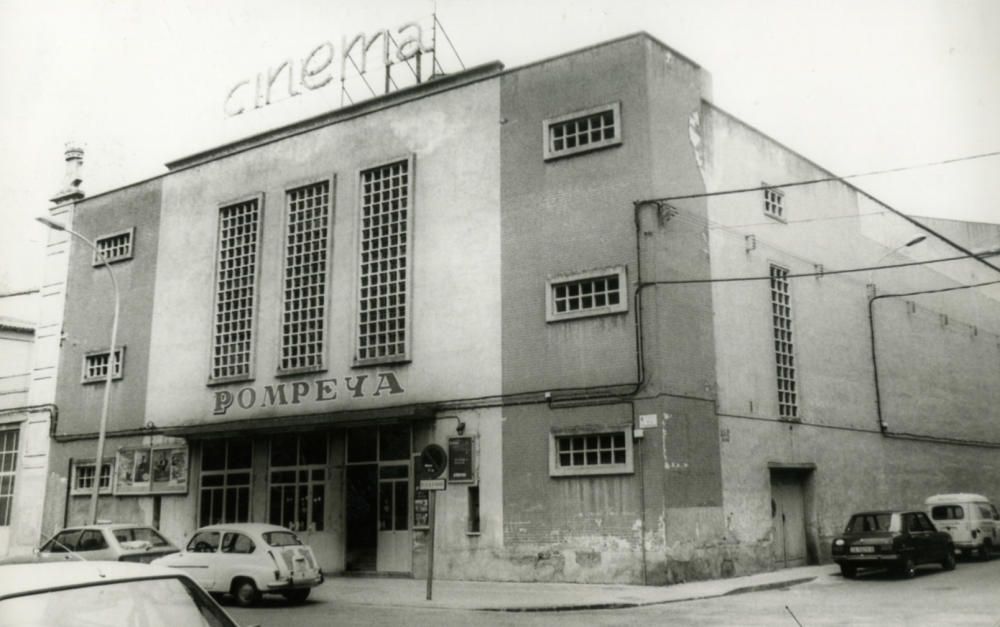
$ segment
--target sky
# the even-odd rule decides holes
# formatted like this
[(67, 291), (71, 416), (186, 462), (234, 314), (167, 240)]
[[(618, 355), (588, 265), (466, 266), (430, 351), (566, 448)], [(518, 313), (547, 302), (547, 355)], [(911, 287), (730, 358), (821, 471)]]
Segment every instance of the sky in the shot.
[[(50, 199), (63, 185), (65, 142), (78, 142), (86, 148), (82, 188), (91, 195), (161, 174), (167, 162), (228, 141), (339, 107), (339, 89), (332, 85), (233, 118), (222, 107), (230, 87), (288, 59), (305, 57), (317, 44), (413, 22), (428, 24), (435, 13), (466, 67), (497, 60), (510, 68), (641, 30), (651, 34), (712, 73), (713, 103), (839, 175), (915, 165), (1000, 151), (1000, 2), (993, 0), (509, 0), (500, 3), (474, 0), (281, 0), (0, 0), (0, 294), (39, 287), (46, 229), (32, 219), (46, 213)], [(910, 215), (1000, 223), (1000, 156), (856, 179), (851, 182)], [(461, 68), (441, 40), (437, 50), (446, 72)]]

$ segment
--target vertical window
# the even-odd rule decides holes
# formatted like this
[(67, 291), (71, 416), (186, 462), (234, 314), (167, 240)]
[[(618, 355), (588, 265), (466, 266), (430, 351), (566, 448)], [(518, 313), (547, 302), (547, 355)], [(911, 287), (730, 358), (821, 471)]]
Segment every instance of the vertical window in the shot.
[(764, 200), (764, 211), (765, 215), (782, 220), (784, 220), (783, 194), (780, 190), (772, 188), (766, 188), (763, 190)]
[(288, 372), (322, 369), (325, 335), (330, 217), (330, 181), (323, 181), (288, 191), (286, 197), (288, 215), (285, 237), (286, 260), (285, 265), (281, 343), (279, 371)]
[(359, 303), (356, 364), (408, 360), (408, 304), (410, 229), (410, 199), (411, 195), (410, 162), (405, 160), (362, 172), (359, 295)]
[(775, 354), (779, 417), (787, 419), (795, 419), (799, 418), (798, 411), (792, 320), (792, 313), (788, 275), (788, 270), (778, 266), (770, 265), (770, 284), (773, 334)]
[(202, 447), (202, 463), (200, 481), (200, 505), (199, 522), (200, 526), (223, 523), (246, 522), (250, 520), (250, 504), (252, 457), (253, 446), (251, 440), (243, 438), (223, 440), (206, 440)]
[(481, 532), (480, 523), (480, 509), (479, 486), (469, 486), (468, 491), (468, 506), (467, 533), (473, 534), (477, 534)]
[[(94, 484), (96, 472), (96, 465), (93, 460), (74, 462), (71, 489), (71, 494), (77, 495), (88, 494), (92, 494), (94, 488)], [(101, 467), (99, 482), (99, 493), (110, 493), (113, 467), (112, 461), (105, 461)]]
[(95, 242), (96, 249), (92, 262), (94, 266), (103, 265), (104, 258), (109, 262), (121, 261), (132, 258), (133, 254), (133, 240), (134, 228), (125, 231), (98, 238)]
[(216, 296), (211, 373), (212, 380), (228, 380), (246, 378), (252, 375), (253, 351), (253, 330), (260, 229), (260, 198), (254, 198), (246, 201), (222, 207), (219, 216), (219, 235), (216, 277)]
[[(89, 353), (84, 356), (84, 360), (82, 381), (85, 383), (102, 382), (106, 381), (110, 359), (110, 351), (97, 352)], [(112, 375), (113, 379), (121, 379), (123, 372), (123, 368), (124, 348), (120, 347), (115, 349), (115, 356)]]
[(543, 155), (546, 160), (621, 144), (620, 102), (572, 113), (543, 121), (544, 145)]
[(324, 529), (326, 470), (327, 456), (327, 439), (325, 434), (300, 435), (274, 437), (271, 441), (270, 463), (269, 522), (297, 531), (320, 531)]
[(0, 526), (9, 526), (11, 518), (19, 447), (19, 429), (0, 429)]

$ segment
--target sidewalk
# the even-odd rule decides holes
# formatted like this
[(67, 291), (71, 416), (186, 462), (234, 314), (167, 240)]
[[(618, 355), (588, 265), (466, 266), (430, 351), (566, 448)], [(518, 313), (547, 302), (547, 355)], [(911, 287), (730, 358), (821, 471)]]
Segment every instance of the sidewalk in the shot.
[(520, 612), (625, 608), (708, 598), (791, 586), (834, 574), (838, 571), (835, 565), (826, 564), (788, 569), (739, 577), (664, 586), (652, 586), (546, 583), (516, 583), (434, 580), (431, 602), (426, 600), (426, 579), (390, 578), (330, 577), (324, 584), (313, 590), (311, 600), (341, 604)]

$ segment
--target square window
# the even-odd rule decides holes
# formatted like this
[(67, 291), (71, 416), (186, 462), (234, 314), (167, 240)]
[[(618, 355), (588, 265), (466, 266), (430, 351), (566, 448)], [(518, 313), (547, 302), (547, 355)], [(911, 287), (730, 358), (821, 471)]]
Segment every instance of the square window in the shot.
[(131, 259), (133, 255), (133, 249), (134, 227), (131, 229), (100, 237), (95, 240), (95, 250), (92, 263), (95, 267), (103, 265), (105, 260), (109, 263)]
[(764, 213), (768, 216), (783, 221), (785, 220), (783, 200), (783, 192), (777, 189), (771, 188), (765, 188), (763, 191), (764, 207)]
[[(84, 358), (82, 381), (84, 383), (96, 383), (105, 382), (107, 377), (110, 358), (110, 352), (107, 351), (87, 353)], [(122, 379), (123, 371), (124, 347), (120, 347), (115, 350), (115, 357), (112, 374), (113, 379)]]

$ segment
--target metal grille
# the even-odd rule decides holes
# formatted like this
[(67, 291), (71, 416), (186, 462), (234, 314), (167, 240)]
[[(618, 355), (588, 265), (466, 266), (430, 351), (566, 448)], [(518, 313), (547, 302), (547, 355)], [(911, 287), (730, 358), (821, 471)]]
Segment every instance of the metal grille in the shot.
[(327, 180), (320, 183), (288, 191), (287, 198), (286, 256), (280, 366), (281, 372), (322, 367), (325, 333), (325, 312), (330, 210), (330, 185)]
[(5, 429), (0, 431), (0, 526), (9, 526), (11, 518), (17, 465), (17, 458), (19, 447), (19, 429)]
[(251, 372), (255, 292), (255, 281), (259, 243), (259, 208), (257, 198), (248, 201), (224, 207), (220, 210), (219, 227), (219, 245), (216, 280), (217, 295), (213, 336), (212, 379), (223, 379), (249, 376)]
[(626, 451), (625, 434), (621, 431), (609, 433), (563, 436), (556, 436), (558, 451), (558, 466), (563, 467), (579, 467), (622, 464), (626, 464)]
[(621, 299), (619, 276), (616, 274), (589, 279), (553, 285), (553, 302), (555, 313), (560, 314), (598, 309), (618, 305)]
[(773, 189), (764, 189), (764, 211), (766, 215), (778, 218), (783, 218), (783, 194), (779, 190)]
[(104, 237), (96, 240), (96, 249), (93, 261), (95, 265), (103, 263), (102, 256), (109, 262), (132, 257), (132, 230)]
[(798, 418), (798, 412), (792, 324), (792, 315), (790, 293), (787, 269), (772, 265), (770, 269), (770, 284), (772, 311), (772, 320), (776, 365), (779, 417), (784, 418)]
[(553, 124), (549, 128), (550, 152), (558, 153), (614, 140), (615, 136), (615, 124), (614, 113), (612, 109)]
[(363, 192), (361, 214), (362, 226), (361, 239), (360, 294), (357, 360), (361, 361), (405, 358), (407, 325), (407, 280), (409, 196), (409, 174), (407, 160), (365, 171), (361, 175)]
[[(110, 353), (108, 352), (90, 354), (85, 356), (84, 373), (83, 380), (86, 382), (98, 382), (106, 380)], [(115, 350), (114, 368), (111, 376), (116, 379), (121, 378), (123, 362), (121, 348)]]

